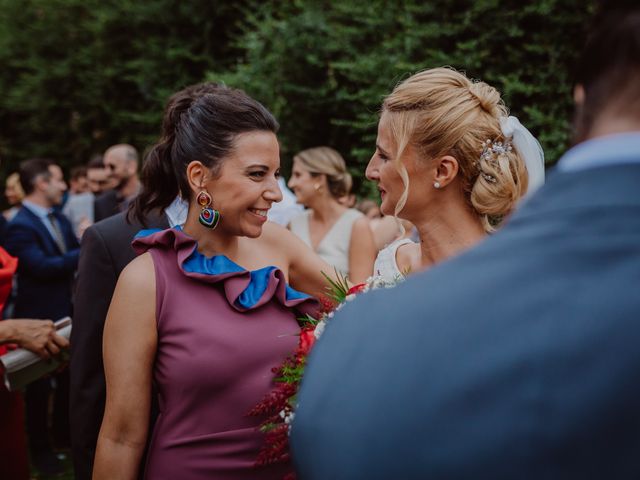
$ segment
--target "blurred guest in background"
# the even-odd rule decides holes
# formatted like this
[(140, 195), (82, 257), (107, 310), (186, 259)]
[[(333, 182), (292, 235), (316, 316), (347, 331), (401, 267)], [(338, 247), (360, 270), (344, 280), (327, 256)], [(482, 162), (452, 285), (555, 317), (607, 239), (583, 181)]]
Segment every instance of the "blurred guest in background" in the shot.
[(109, 170), (105, 167), (102, 155), (94, 155), (87, 164), (87, 178), (90, 192), (97, 196), (110, 189), (115, 187), (115, 183), (111, 178)]
[(70, 220), (74, 231), (78, 239), (81, 239), (85, 230), (95, 222), (95, 204), (96, 196), (107, 190), (113, 183), (110, 177), (109, 170), (104, 167), (101, 156), (94, 156), (88, 163), (86, 168), (84, 167), (86, 174), (86, 184), (87, 188), (85, 192), (70, 195), (63, 208), (63, 212)]
[(133, 146), (126, 144), (117, 144), (107, 149), (103, 158), (104, 164), (109, 172), (110, 179), (115, 183), (114, 189), (104, 193), (95, 199), (94, 214), (94, 219), (96, 222), (120, 212), (126, 211), (131, 201), (138, 195), (140, 188), (140, 183), (138, 173), (138, 166), (139, 160), (137, 151)]
[(299, 202), (309, 209), (291, 220), (289, 229), (315, 250), (321, 258), (355, 283), (362, 282), (371, 276), (376, 252), (370, 227), (368, 221), (362, 213), (344, 206), (339, 202), (340, 198), (349, 195), (351, 187), (351, 175), (347, 172), (345, 162), (341, 155), (332, 148), (323, 146), (304, 150), (294, 157), (292, 175), (288, 184), (295, 194)]
[[(0, 383), (0, 477), (7, 480), (30, 480), (27, 452), (27, 442), (24, 425), (24, 406), (21, 392), (9, 392), (4, 384)], [(14, 344), (31, 351), (44, 358), (48, 358), (59, 353), (61, 349), (68, 347), (68, 341), (55, 333), (55, 327), (52, 321), (48, 320), (20, 319), (0, 320), (0, 356), (6, 353), (6, 343)], [(17, 260), (0, 247), (0, 316), (3, 312), (3, 308), (12, 288), (12, 278), (17, 266)]]
[(268, 219), (285, 227), (290, 223), (291, 219), (303, 212), (304, 208), (298, 204), (295, 196), (287, 187), (284, 177), (280, 177), (278, 180), (278, 184), (282, 193), (283, 198), (280, 202), (274, 203), (268, 214)]
[(379, 206), (374, 200), (368, 199), (363, 199), (357, 203), (355, 208), (366, 216), (369, 220), (379, 219), (382, 217)]
[[(56, 320), (72, 314), (71, 295), (71, 286), (79, 255), (79, 246), (68, 219), (54, 208), (61, 203), (66, 187), (60, 167), (49, 160), (41, 159), (32, 159), (20, 163), (20, 182), (26, 195), (21, 209), (7, 226), (5, 238), (5, 248), (12, 255), (18, 258), (18, 278), (14, 312), (15, 317), (50, 319)], [(52, 450), (48, 427), (49, 399), (52, 392), (51, 378), (45, 378), (30, 384), (26, 391), (27, 429), (33, 463), (44, 473), (55, 473), (61, 471), (62, 465)], [(68, 372), (57, 375), (53, 407), (52, 432), (59, 446), (69, 446), (68, 409)]]
[(71, 169), (70, 173), (69, 182), (69, 187), (68, 194), (71, 196), (81, 194), (89, 191), (89, 187), (87, 175), (87, 167), (83, 166), (78, 166)]
[(16, 172), (9, 175), (6, 180), (5, 187), (5, 196), (10, 207), (10, 208), (4, 211), (3, 215), (7, 221), (11, 221), (20, 208), (24, 196), (24, 192), (21, 185), (20, 186), (19, 174)]

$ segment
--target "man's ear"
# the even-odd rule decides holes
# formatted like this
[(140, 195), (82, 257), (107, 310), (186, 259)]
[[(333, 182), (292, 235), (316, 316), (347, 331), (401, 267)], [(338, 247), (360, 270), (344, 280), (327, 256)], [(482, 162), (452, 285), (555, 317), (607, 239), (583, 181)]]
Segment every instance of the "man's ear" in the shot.
[(577, 105), (583, 105), (586, 97), (585, 92), (583, 85), (579, 84), (577, 84), (574, 88), (573, 95), (574, 103)]
[(33, 181), (34, 191), (44, 191), (46, 190), (51, 179), (51, 177), (44, 174), (41, 174), (36, 176)]
[(454, 180), (459, 170), (459, 164), (456, 158), (450, 155), (445, 155), (435, 160), (434, 177), (432, 182), (439, 184), (440, 188), (443, 188)]

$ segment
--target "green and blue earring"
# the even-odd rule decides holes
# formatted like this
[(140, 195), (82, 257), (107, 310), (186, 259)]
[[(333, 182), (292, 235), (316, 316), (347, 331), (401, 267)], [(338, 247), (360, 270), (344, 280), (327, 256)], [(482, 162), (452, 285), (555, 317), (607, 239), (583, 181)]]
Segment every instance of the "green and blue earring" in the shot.
[(197, 195), (197, 202), (202, 209), (199, 216), (199, 222), (208, 229), (216, 229), (221, 217), (220, 212), (212, 208), (211, 208), (213, 201), (211, 196), (208, 192), (203, 190)]

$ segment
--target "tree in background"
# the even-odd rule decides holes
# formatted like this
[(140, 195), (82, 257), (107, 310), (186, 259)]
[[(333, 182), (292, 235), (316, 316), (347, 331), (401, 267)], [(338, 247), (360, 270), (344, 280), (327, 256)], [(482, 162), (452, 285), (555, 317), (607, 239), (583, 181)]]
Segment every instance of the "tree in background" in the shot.
[(93, 153), (100, 152), (113, 143), (127, 142), (143, 149), (153, 142), (159, 133), (162, 109), (169, 95), (180, 88), (203, 80), (206, 71), (226, 67), (237, 56), (231, 40), (244, 3), (203, 0), (153, 0), (141, 2), (134, 0), (0, 0), (0, 90), (4, 93), (0, 98), (0, 155), (3, 159), (3, 169), (15, 168), (18, 161), (31, 156), (52, 156), (66, 166), (86, 162)]
[(412, 73), (427, 68), (448, 65), (465, 71), (469, 76), (487, 81), (500, 90), (511, 109), (539, 138), (550, 162), (554, 162), (568, 145), (572, 87), (571, 68), (583, 42), (583, 31), (593, 8), (593, 2), (573, 0), (520, 1), (510, 0), (432, 0), (428, 2), (372, 0), (365, 3), (299, 0), (287, 3), (267, 2), (246, 20), (243, 33), (236, 41), (245, 58), (230, 72), (216, 70), (209, 75), (245, 89), (273, 109), (280, 121), (284, 158), (290, 158), (297, 150), (325, 143), (337, 148), (348, 158), (352, 173), (360, 177), (374, 149), (378, 108), (384, 95), (390, 92), (395, 84)]
[(593, 0), (429, 0), (326, 1), (314, 0), (224, 2), (205, 0), (107, 0), (0, 0), (0, 126), (0, 154), (5, 172), (15, 168), (18, 161), (31, 156), (51, 156), (66, 166), (82, 163), (114, 142), (129, 142), (142, 150), (156, 140), (163, 106), (171, 92), (208, 78), (242, 88), (272, 109), (280, 121), (284, 166), (296, 151), (315, 145), (332, 145), (346, 156), (357, 183), (374, 148), (378, 108), (384, 95), (409, 74), (425, 68), (450, 65), (499, 88), (513, 112), (539, 137), (551, 163), (567, 148), (571, 105), (571, 67), (583, 42), (583, 32), (593, 8)]

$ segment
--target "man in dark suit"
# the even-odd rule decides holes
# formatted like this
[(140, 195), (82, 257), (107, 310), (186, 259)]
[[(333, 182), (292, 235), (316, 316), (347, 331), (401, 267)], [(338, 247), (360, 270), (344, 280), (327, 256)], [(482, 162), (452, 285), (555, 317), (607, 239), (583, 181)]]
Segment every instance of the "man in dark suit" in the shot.
[(177, 200), (163, 214), (147, 219), (145, 227), (135, 219), (128, 219), (126, 212), (116, 215), (97, 223), (86, 230), (83, 236), (76, 290), (74, 326), (71, 336), (71, 361), (70, 365), (71, 379), (70, 413), (72, 450), (76, 480), (90, 480), (97, 439), (104, 411), (106, 393), (102, 354), (102, 333), (109, 305), (120, 273), (135, 256), (131, 243), (135, 234), (143, 228), (165, 228), (183, 223), (186, 216), (186, 205)]
[(117, 144), (106, 150), (103, 159), (104, 164), (110, 173), (110, 178), (115, 185), (114, 189), (106, 192), (95, 199), (94, 206), (94, 220), (97, 222), (116, 214), (127, 210), (130, 203), (138, 194), (140, 189), (140, 183), (138, 173), (138, 154), (136, 150), (133, 146), (126, 144)]
[(411, 278), (396, 289), (372, 292), (346, 306), (328, 326), (311, 357), (298, 401), (299, 405), (291, 437), (294, 458), (300, 479), (605, 479), (640, 479), (640, 382), (640, 201), (640, 9), (637, 4), (618, 8), (611, 2), (597, 19), (579, 72), (577, 135), (581, 143), (566, 154), (545, 186), (529, 199), (503, 229), (467, 253)]
[[(66, 187), (60, 167), (49, 160), (31, 158), (20, 165), (20, 181), (26, 195), (20, 210), (6, 228), (5, 247), (10, 254), (18, 258), (19, 264), (14, 313), (15, 317), (55, 320), (72, 314), (71, 289), (79, 254), (79, 246), (69, 221), (54, 208), (60, 204)], [(34, 463), (44, 473), (54, 473), (62, 469), (50, 446), (47, 426), (48, 402), (51, 391), (51, 382), (48, 377), (30, 384), (25, 397), (30, 450)], [(57, 386), (54, 397), (53, 432), (58, 443), (65, 447), (69, 443), (68, 418), (68, 373), (64, 372), (56, 377)]]

